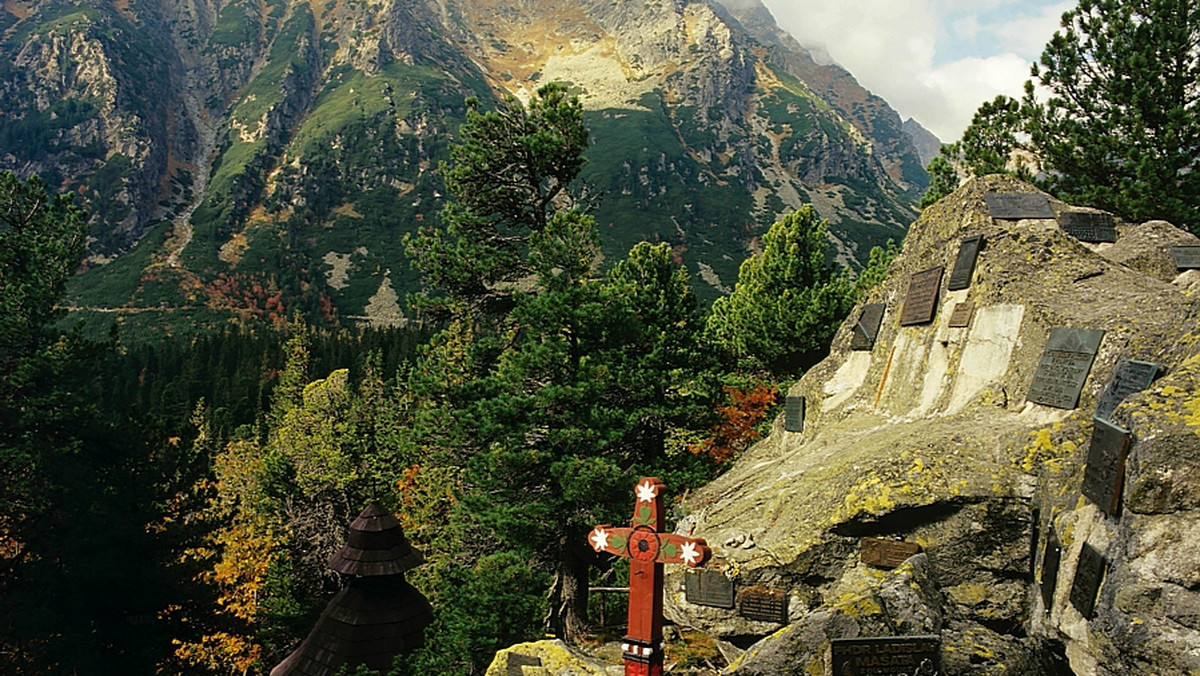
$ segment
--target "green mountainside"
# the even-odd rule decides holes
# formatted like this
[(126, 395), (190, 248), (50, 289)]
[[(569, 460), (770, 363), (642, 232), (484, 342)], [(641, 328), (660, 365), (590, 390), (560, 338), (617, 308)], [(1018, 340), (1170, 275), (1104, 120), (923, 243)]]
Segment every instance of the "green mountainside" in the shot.
[(278, 320), (296, 311), (327, 320), (401, 321), (403, 297), (421, 284), (402, 251), (402, 234), (437, 223), (445, 192), (438, 168), (473, 95), (486, 103), (509, 93), (525, 98), (545, 81), (568, 81), (583, 100), (593, 142), (583, 176), (608, 260), (618, 260), (639, 240), (667, 241), (687, 268), (702, 297), (711, 300), (733, 286), (739, 265), (778, 215), (809, 202), (828, 220), (839, 261), (858, 268), (872, 246), (902, 236), (928, 179), (897, 114), (837, 66), (822, 66), (780, 30), (757, 0), (720, 5), (700, 0), (605, 1), (400, 0), (197, 0), (186, 4), (141, 0), (5, 0), (0, 21), (0, 168), (44, 177), (52, 187), (76, 193), (94, 221), (87, 265), (70, 286), (69, 304), (145, 326), (221, 323), (236, 315)]

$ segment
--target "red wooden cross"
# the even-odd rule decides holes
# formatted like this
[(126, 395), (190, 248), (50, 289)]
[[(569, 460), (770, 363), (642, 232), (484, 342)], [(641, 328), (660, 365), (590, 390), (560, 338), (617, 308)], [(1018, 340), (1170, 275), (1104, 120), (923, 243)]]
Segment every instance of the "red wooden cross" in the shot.
[(704, 539), (694, 539), (665, 532), (665, 515), (662, 506), (663, 483), (657, 477), (641, 479), (636, 489), (637, 499), (630, 528), (615, 528), (605, 525), (595, 527), (588, 536), (593, 549), (630, 559), (630, 586), (627, 633), (622, 644), (626, 676), (661, 676), (663, 667), (662, 643), (663, 611), (663, 563), (683, 563), (691, 567), (702, 566), (712, 554)]

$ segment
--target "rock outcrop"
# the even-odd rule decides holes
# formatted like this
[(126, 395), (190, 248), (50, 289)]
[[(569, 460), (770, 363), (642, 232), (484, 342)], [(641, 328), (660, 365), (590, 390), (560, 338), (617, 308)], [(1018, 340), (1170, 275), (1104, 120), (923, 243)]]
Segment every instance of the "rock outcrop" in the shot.
[[(732, 643), (730, 672), (738, 674), (820, 674), (832, 638), (939, 635), (944, 674), (1116, 674), (1200, 673), (1200, 333), (1195, 271), (1178, 274), (1169, 247), (1198, 241), (1165, 223), (1118, 224), (1116, 243), (1082, 243), (1066, 232), (1056, 219), (993, 220), (984, 197), (987, 193), (1039, 194), (1033, 187), (999, 175), (972, 181), (929, 209), (912, 225), (901, 256), (834, 338), (831, 355), (788, 391), (806, 402), (802, 431), (788, 432), (781, 416), (769, 437), (751, 449), (727, 473), (686, 500), (699, 536), (714, 546), (713, 567), (732, 579), (742, 604), (749, 588), (774, 590), (786, 599), (786, 623), (747, 618), (742, 611), (688, 603), (680, 571), (668, 573), (667, 617)], [(1032, 401), (1031, 386), (1048, 342), (1059, 328), (1103, 332), (1098, 345), (1076, 406), (1057, 408)], [(1125, 359), (1157, 364), (1159, 378), (1115, 407), (1108, 421), (1131, 434), (1123, 496), (1117, 509), (1097, 504), (1096, 487), (1109, 489), (1120, 462), (1088, 457), (1113, 448), (1111, 441), (1093, 440), (1097, 402)], [(913, 275), (939, 266), (944, 268), (932, 322), (901, 323)], [(902, 539), (920, 551), (890, 568), (864, 563), (861, 549), (865, 538)], [(985, 241), (967, 289), (946, 290), (963, 239), (982, 235)], [(886, 306), (872, 349), (851, 350), (857, 322), (867, 303)], [(953, 323), (949, 320), (958, 303), (973, 303), (974, 313)], [(1057, 218), (1072, 207), (1050, 199)], [(1087, 472), (1091, 498), (1080, 495)]]

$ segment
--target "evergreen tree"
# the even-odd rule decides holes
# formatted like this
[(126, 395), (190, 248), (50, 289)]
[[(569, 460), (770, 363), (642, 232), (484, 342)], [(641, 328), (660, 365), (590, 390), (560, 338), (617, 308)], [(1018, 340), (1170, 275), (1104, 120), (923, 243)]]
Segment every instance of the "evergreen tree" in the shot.
[(739, 278), (731, 295), (716, 300), (706, 326), (714, 341), (748, 367), (766, 369), (779, 376), (792, 376), (796, 370), (816, 363), (828, 350), (829, 341), (855, 302), (854, 285), (848, 274), (826, 261), (827, 239), (827, 222), (819, 217), (809, 204), (775, 222), (763, 239), (763, 251), (745, 260), (739, 271)]
[(481, 112), (479, 100), (469, 98), (467, 119), (462, 128), (460, 142), (451, 148), (451, 162), (442, 167), (448, 189), (456, 198), (441, 211), (442, 229), (429, 228), (405, 239), (408, 252), (430, 286), (444, 294), (447, 300), (502, 317), (512, 306), (510, 293), (520, 283), (527, 283), (534, 272), (529, 255), (530, 240), (545, 231), (562, 203), (572, 201), (568, 188), (585, 163), (582, 154), (588, 143), (588, 132), (582, 121), (582, 107), (576, 97), (568, 96), (565, 84), (553, 83), (542, 87), (527, 108), (511, 96), (492, 111)]
[(1063, 15), (1062, 28), (1047, 45), (1032, 74), (1052, 96), (1043, 104), (1037, 103), (1032, 82), (1026, 84), (1025, 104), (1029, 111), (1028, 127), (1033, 146), (1050, 174), (1048, 186), (1062, 198), (1106, 209), (1132, 220), (1163, 219), (1200, 232), (1200, 103), (1200, 52), (1195, 48), (1200, 36), (1200, 4), (1192, 0), (1084, 0)]

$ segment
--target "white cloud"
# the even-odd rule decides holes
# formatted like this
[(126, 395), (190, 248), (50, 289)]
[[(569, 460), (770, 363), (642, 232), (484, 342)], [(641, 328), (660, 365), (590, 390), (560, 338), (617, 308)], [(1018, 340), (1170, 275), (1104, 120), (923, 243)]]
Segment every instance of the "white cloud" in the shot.
[(826, 0), (763, 0), (781, 25), (805, 45), (817, 48), (851, 72), (864, 86), (884, 98), (905, 117), (914, 117), (946, 142), (957, 139), (979, 105), (1001, 93), (1019, 97), (1031, 64), (1058, 26), (1061, 13), (1076, 3), (1060, 1), (1048, 6), (1046, 0), (860, 0), (852, 3)]

